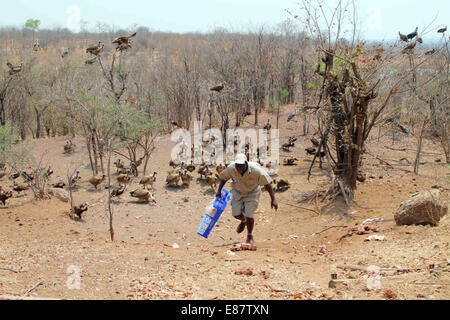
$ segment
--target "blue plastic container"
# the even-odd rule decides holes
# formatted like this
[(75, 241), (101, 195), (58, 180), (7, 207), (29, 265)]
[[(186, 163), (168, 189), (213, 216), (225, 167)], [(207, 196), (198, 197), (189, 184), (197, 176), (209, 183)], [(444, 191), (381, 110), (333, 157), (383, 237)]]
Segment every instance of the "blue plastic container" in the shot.
[(214, 202), (214, 208), (216, 209), (216, 213), (213, 217), (208, 214), (205, 214), (198, 230), (197, 233), (201, 236), (207, 239), (209, 236), (212, 230), (221, 216), (225, 210), (231, 197), (231, 193), (223, 188), (221, 198), (217, 197)]

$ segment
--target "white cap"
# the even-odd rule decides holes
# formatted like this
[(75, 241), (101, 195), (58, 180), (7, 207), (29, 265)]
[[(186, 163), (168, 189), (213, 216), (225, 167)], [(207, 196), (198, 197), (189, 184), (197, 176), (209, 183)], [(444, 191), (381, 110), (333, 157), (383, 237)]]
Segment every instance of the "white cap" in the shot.
[(238, 154), (236, 158), (235, 164), (236, 163), (237, 164), (245, 164), (247, 161), (247, 157), (243, 154)]

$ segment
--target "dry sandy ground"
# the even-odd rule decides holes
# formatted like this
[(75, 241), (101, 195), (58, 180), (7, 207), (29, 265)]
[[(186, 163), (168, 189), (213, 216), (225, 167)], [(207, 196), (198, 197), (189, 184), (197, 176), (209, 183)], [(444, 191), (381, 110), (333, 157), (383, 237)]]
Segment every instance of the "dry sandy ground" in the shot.
[[(413, 175), (411, 166), (390, 167), (374, 158), (397, 160), (406, 157), (411, 163), (414, 159), (415, 139), (404, 137), (393, 143), (391, 136), (376, 137), (366, 146), (369, 152), (363, 169), (369, 179), (359, 184), (354, 204), (348, 209), (341, 201), (322, 210), (322, 215), (287, 204), (315, 209), (314, 204), (298, 204), (297, 195), (329, 182), (325, 171), (315, 168), (310, 182), (305, 180), (311, 161), (303, 149), (310, 146), (309, 137), (300, 137), (291, 153), (300, 160), (297, 166), (280, 168), (280, 175), (289, 179), (293, 188), (277, 194), (280, 204), (278, 212), (270, 210), (270, 197), (265, 192), (256, 218), (255, 237), (257, 251), (230, 252), (231, 245), (245, 240), (245, 234), (239, 236), (235, 231), (237, 225), (228, 207), (207, 241), (196, 234), (206, 205), (214, 197), (211, 189), (195, 177), (189, 188), (165, 188), (165, 179), (168, 169), (170, 137), (161, 137), (151, 162), (149, 172), (158, 171), (155, 195), (158, 205), (136, 203), (127, 193), (114, 206), (115, 243), (109, 240), (105, 203), (107, 198), (105, 188), (97, 191), (87, 182), (91, 174), (82, 138), (76, 138), (77, 152), (69, 156), (63, 154), (64, 137), (38, 140), (33, 152), (36, 156), (45, 153), (44, 160), (54, 168), (53, 182), (66, 175), (68, 169), (80, 168), (82, 179), (74, 195), (76, 204), (87, 201), (92, 204), (82, 223), (71, 220), (67, 216), (69, 205), (54, 198), (37, 202), (30, 191), (10, 199), (5, 207), (0, 207), (0, 296), (15, 297), (26, 294), (30, 297), (68, 299), (450, 299), (449, 258), (449, 219), (448, 214), (437, 227), (413, 226), (396, 226), (392, 216), (399, 204), (413, 193), (437, 185), (442, 187), (441, 200), (448, 203), (450, 170), (447, 164), (435, 160), (444, 160), (438, 146), (426, 141), (420, 176)], [(347, 230), (370, 218), (384, 218), (383, 222), (376, 223), (379, 233), (370, 233), (385, 236), (385, 241), (363, 241), (369, 235), (356, 235), (338, 240)], [(300, 131), (301, 122), (285, 122), (293, 107), (286, 107), (281, 122), (284, 127), (279, 135), (285, 137)], [(368, 266), (381, 267), (380, 290), (367, 290)], [(327, 287), (334, 272), (338, 280), (347, 279), (334, 288)], [(1, 183), (5, 187), (13, 184), (6, 177)], [(129, 185), (128, 192), (138, 185), (137, 179)], [(263, 115), (260, 123), (265, 123), (268, 115)], [(441, 264), (430, 270), (431, 264)], [(75, 288), (78, 279), (80, 286)]]

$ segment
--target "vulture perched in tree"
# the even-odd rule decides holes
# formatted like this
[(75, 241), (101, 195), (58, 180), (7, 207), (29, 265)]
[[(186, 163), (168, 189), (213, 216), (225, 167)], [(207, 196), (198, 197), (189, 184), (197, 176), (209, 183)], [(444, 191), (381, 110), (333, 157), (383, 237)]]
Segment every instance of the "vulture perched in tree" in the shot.
[(408, 40), (407, 36), (403, 34), (400, 32), (399, 33), (400, 39), (405, 42), (408, 42)]
[(137, 33), (135, 33), (129, 36), (122, 36), (115, 39), (112, 43), (117, 45), (117, 49), (124, 50), (131, 47), (130, 42), (131, 44), (131, 38), (135, 37)]
[(47, 179), (54, 173), (50, 165), (46, 171), (45, 171), (43, 175), (45, 179), (46, 178)]
[(225, 87), (226, 82), (223, 82), (223, 83), (214, 87), (210, 88), (211, 91), (219, 92), (220, 93)]
[(418, 27), (416, 27), (414, 32), (411, 33), (407, 35), (407, 37), (409, 40), (415, 38), (417, 36), (418, 32)]
[(293, 113), (290, 115), (289, 116), (287, 120), (287, 122), (290, 122), (296, 115), (297, 117), (297, 113), (293, 112), (295, 113)]
[(36, 39), (34, 44), (33, 46), (33, 50), (35, 51), (39, 51), (40, 49), (39, 41)]
[(81, 176), (79, 176), (79, 171), (75, 171), (77, 172), (71, 177), (69, 182), (70, 184), (70, 186), (74, 186), (81, 178)]
[(97, 56), (101, 53), (102, 53), (104, 48), (104, 44), (100, 41), (99, 40), (98, 44), (87, 48), (86, 51), (86, 53), (89, 53), (93, 55)]
[(64, 51), (61, 55), (62, 58), (64, 58), (70, 54), (71, 53), (71, 49), (69, 47), (68, 49)]
[(12, 65), (8, 60), (7, 65), (10, 69), (9, 71), (9, 75), (13, 75), (18, 73), (22, 71), (23, 67), (23, 63), (22, 63), (18, 66), (16, 66)]
[(447, 30), (447, 26), (443, 28), (442, 28), (437, 31), (439, 33), (445, 33)]

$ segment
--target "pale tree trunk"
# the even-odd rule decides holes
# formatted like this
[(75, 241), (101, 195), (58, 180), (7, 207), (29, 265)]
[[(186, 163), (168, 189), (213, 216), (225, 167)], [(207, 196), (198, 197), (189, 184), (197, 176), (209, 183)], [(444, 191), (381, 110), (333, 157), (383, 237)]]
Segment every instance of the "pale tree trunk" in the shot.
[[(304, 59), (303, 54), (301, 57), (301, 79), (302, 97), (303, 107), (307, 107), (307, 92), (308, 88), (307, 83), (307, 75), (306, 75)], [(302, 115), (303, 121), (303, 133), (305, 136), (308, 135), (309, 131), (309, 117), (306, 112)]]
[(111, 165), (112, 145), (112, 140), (111, 138), (108, 142), (108, 158), (107, 167), (108, 187), (108, 201), (109, 221), (109, 229), (111, 241), (114, 241), (114, 235), (113, 216), (114, 216), (113, 212), (113, 208), (111, 200), (111, 169), (110, 171)]
[(92, 156), (91, 146), (91, 142), (90, 137), (85, 128), (86, 144), (87, 148), (89, 157), (90, 163), (92, 170), (94, 170), (94, 162)]
[(425, 127), (428, 121), (428, 119), (425, 119), (420, 129), (417, 149), (416, 156), (414, 164), (414, 172), (417, 176), (419, 173), (420, 159), (420, 155), (422, 150), (423, 138), (423, 134), (425, 130)]
[(99, 158), (98, 154), (98, 150), (96, 144), (95, 137), (92, 131), (90, 134), (90, 143), (93, 151), (94, 157), (94, 167), (92, 168), (93, 172), (93, 175), (97, 175), (98, 173), (98, 158)]

